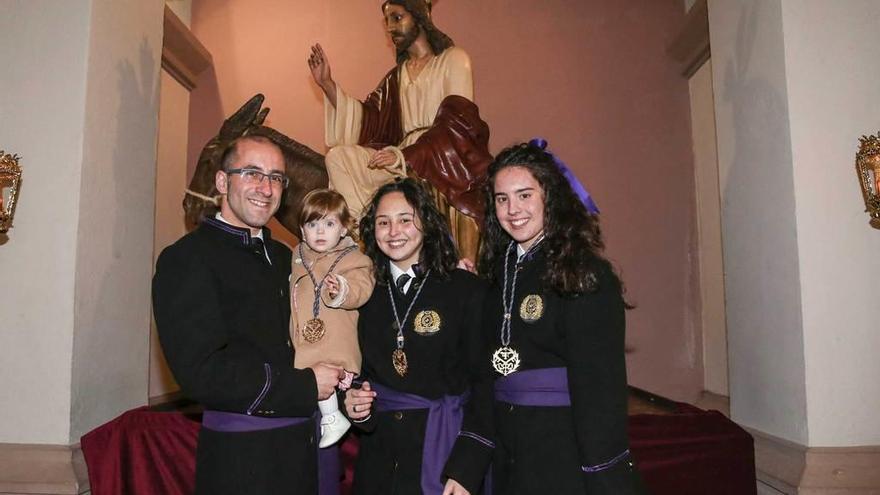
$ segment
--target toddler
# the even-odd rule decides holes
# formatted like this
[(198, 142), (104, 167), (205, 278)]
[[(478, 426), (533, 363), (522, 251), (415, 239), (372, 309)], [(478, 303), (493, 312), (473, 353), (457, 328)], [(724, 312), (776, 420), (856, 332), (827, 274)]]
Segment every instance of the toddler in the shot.
[[(340, 366), (346, 371), (346, 377), (339, 385), (340, 391), (350, 387), (352, 378), (360, 373), (361, 359), (357, 334), (358, 308), (368, 301), (373, 289), (374, 279), (372, 261), (358, 250), (358, 246), (350, 234), (354, 222), (344, 199), (338, 192), (326, 189), (316, 189), (305, 196), (300, 217), (302, 241), (294, 251), (291, 279), (291, 294), (292, 304), (290, 331), (295, 350), (294, 367), (305, 368), (320, 362)], [(318, 403), (322, 417), (320, 447), (324, 448), (336, 443), (349, 428), (351, 424), (340, 411), (336, 394)]]

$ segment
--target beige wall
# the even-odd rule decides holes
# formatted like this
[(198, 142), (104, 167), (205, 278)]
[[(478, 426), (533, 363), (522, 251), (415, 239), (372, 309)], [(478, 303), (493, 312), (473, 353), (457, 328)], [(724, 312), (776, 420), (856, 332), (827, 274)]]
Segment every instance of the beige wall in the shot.
[(780, 0), (761, 2), (709, 1), (709, 11), (722, 207), (723, 246), (726, 283), (731, 415), (740, 423), (801, 444), (807, 443), (807, 431), (804, 351), (802, 325), (793, 172)]
[(880, 423), (875, 412), (880, 408), (880, 365), (875, 354), (880, 345), (876, 313), (876, 281), (880, 276), (880, 234), (869, 227), (854, 172), (854, 156), (860, 135), (875, 132), (880, 106), (875, 52), (880, 5), (872, 1), (854, 1), (843, 4), (812, 0), (779, 0), (762, 2), (709, 1), (722, 198), (730, 360), (731, 406), (733, 418), (748, 427), (807, 446), (839, 447), (880, 444)]
[[(628, 314), (630, 380), (633, 384), (678, 399), (693, 400), (702, 389), (701, 341), (696, 286), (694, 191), (687, 83), (664, 52), (684, 14), (680, 0), (619, 2), (581, 1), (482, 0), (478, 2), (438, 2), (434, 22), (470, 53), (473, 62), (477, 104), (492, 130), (491, 149), (494, 153), (515, 141), (542, 135), (587, 185), (599, 203), (610, 256), (622, 270), (630, 300), (639, 306)], [(365, 96), (393, 65), (393, 53), (382, 28), (379, 3), (330, 0), (320, 2), (226, 1), (195, 0), (193, 6), (192, 30), (213, 55), (215, 70), (204, 73), (192, 95), (189, 163), (191, 168), (202, 146), (215, 132), (223, 118), (253, 94), (263, 92), (271, 109), (269, 124), (323, 153), (323, 103), (305, 64), (310, 43), (321, 42), (330, 59), (334, 78), (352, 94)]]
[(146, 402), (149, 307), (158, 78), (161, 44), (162, 4), (89, 1), (62, 2), (28, 1), (5, 2), (0, 26), (5, 38), (17, 41), (0, 46), (5, 66), (16, 68), (2, 72), (2, 146), (24, 155), (24, 178), (16, 225), (0, 257), (0, 269), (17, 290), (4, 291), (0, 304), (4, 327), (0, 334), (2, 409), (0, 416), (0, 443), (68, 444), (78, 441), (80, 435), (123, 411)]
[[(156, 183), (155, 227), (153, 250), (153, 259), (157, 258), (163, 249), (184, 235), (186, 231), (181, 204), (186, 184), (186, 163), (189, 103), (189, 91), (164, 70), (161, 73), (158, 148)], [(153, 398), (177, 391), (179, 388), (168, 369), (157, 335), (154, 321), (152, 321), (150, 335), (150, 356), (149, 397)]]
[(724, 396), (729, 396), (728, 377), (727, 340), (722, 249), (720, 200), (711, 61), (707, 61), (689, 80), (694, 157), (698, 245), (697, 256), (699, 263), (700, 310), (703, 341), (704, 386), (707, 391)]
[(880, 3), (872, 0), (850, 0), (845, 6), (820, 0), (784, 0), (782, 9), (796, 199), (796, 221), (806, 367), (806, 391), (810, 446), (880, 445), (880, 362), (875, 355), (880, 347), (877, 294), (880, 277), (880, 231), (870, 228), (854, 170), (854, 158), (859, 136), (880, 131), (880, 70), (875, 49), (880, 45)]
[(82, 133), (86, 95), (86, 63), (89, 43), (90, 5), (89, 0), (71, 0), (46, 9), (46, 2), (22, 0), (4, 2), (0, 23), (3, 39), (16, 41), (0, 43), (0, 59), (7, 70), (0, 71), (0, 149), (22, 155), (23, 181), (13, 229), (8, 232), (8, 241), (0, 247), (0, 273), (4, 279), (0, 308), (0, 443), (67, 443), (70, 431), (71, 361), (73, 338), (75, 273), (83, 142)]
[(185, 25), (189, 27), (191, 23), (192, 0), (165, 0), (165, 3)]
[(153, 222), (159, 83), (161, 57), (163, 6), (160, 2), (98, 2), (92, 4), (85, 116), (83, 130), (82, 178), (77, 239), (71, 420), (71, 442), (77, 441), (80, 435), (120, 413), (146, 403), (150, 313), (150, 278), (152, 271)]

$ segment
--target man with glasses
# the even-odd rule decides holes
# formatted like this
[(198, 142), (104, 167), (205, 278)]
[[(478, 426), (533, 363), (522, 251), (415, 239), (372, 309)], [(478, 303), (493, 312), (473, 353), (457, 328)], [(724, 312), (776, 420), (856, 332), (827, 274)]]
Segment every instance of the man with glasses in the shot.
[(344, 371), (321, 363), (306, 369), (295, 369), (288, 331), (290, 312), (287, 280), (291, 271), (291, 250), (273, 239), (265, 225), (278, 209), (283, 192), (288, 183), (281, 148), (265, 137), (247, 136), (234, 141), (223, 153), (221, 170), (215, 175), (215, 185), (221, 196), (220, 211), (160, 254), (153, 282), (154, 311), (160, 340), (171, 370), (185, 394), (205, 406), (196, 459), (196, 494), (230, 494), (317, 493), (317, 469), (314, 414), (319, 399), (329, 398)]

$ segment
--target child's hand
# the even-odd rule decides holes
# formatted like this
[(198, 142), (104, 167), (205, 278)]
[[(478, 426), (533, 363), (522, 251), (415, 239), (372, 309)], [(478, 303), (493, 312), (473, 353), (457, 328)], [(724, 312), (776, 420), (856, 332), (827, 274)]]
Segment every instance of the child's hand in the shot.
[(324, 279), (324, 286), (328, 289), (328, 294), (331, 299), (335, 299), (339, 293), (340, 285), (336, 275), (331, 273), (326, 275)]

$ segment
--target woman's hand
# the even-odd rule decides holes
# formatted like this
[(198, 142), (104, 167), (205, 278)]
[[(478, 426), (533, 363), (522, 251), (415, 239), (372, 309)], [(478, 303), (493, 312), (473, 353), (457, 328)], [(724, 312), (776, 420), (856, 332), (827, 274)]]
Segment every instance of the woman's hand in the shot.
[(365, 419), (371, 415), (373, 402), (377, 392), (372, 391), (369, 382), (364, 381), (360, 389), (351, 388), (346, 391), (344, 403), (346, 408), (346, 412), (349, 418), (353, 420), (358, 420)]
[(476, 274), (476, 269), (475, 265), (473, 261), (467, 258), (463, 258), (458, 261), (457, 268), (465, 270), (470, 272)]
[(465, 488), (452, 478), (449, 478), (446, 483), (444, 488), (443, 495), (469, 495), (469, 492)]

